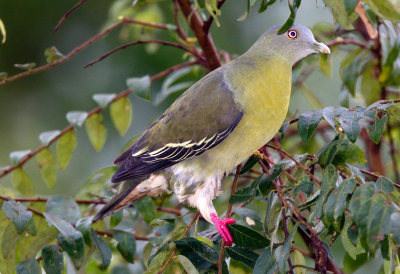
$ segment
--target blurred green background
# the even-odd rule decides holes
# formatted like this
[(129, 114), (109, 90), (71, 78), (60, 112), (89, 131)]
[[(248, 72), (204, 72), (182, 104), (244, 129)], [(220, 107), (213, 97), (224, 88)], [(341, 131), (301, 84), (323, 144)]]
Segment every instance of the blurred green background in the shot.
[[(38, 137), (41, 132), (58, 129), (62, 129), (68, 125), (64, 115), (69, 111), (76, 110), (88, 111), (97, 106), (91, 96), (97, 93), (118, 93), (126, 88), (125, 78), (156, 73), (176, 63), (182, 54), (179, 50), (160, 46), (157, 51), (151, 54), (144, 46), (131, 47), (118, 52), (101, 62), (86, 69), (82, 66), (118, 45), (124, 43), (120, 39), (120, 29), (116, 29), (110, 34), (79, 53), (69, 61), (55, 68), (0, 86), (0, 167), (10, 165), (9, 155), (11, 151), (34, 149), (40, 145)], [(26, 0), (12, 1), (0, 0), (0, 17), (6, 26), (7, 40), (5, 44), (0, 44), (0, 72), (4, 71), (11, 75), (21, 71), (13, 66), (17, 63), (35, 62), (39, 65), (45, 64), (44, 49), (55, 45), (64, 55), (100, 31), (108, 19), (110, 7), (118, 1), (88, 1), (71, 15), (56, 33), (52, 32), (55, 26), (64, 13), (74, 5), (77, 1)], [(155, 106), (132, 95), (133, 108), (133, 122), (127, 134), (121, 138), (111, 123), (107, 109), (103, 113), (108, 130), (107, 142), (101, 152), (96, 152), (89, 141), (84, 128), (78, 131), (78, 146), (67, 170), (59, 172), (56, 186), (50, 191), (42, 180), (34, 158), (23, 167), (34, 181), (36, 195), (42, 196), (58, 194), (75, 195), (91, 174), (102, 167), (110, 166), (127, 141), (145, 129), (146, 125), (158, 116), (167, 105)], [(289, 14), (286, 0), (271, 6), (267, 12), (258, 15), (257, 9), (253, 9), (248, 19), (243, 22), (236, 21), (246, 8), (246, 1), (227, 1), (222, 10), (220, 29), (213, 24), (211, 31), (216, 46), (230, 53), (233, 57), (242, 53), (267, 29), (271, 26), (285, 21)], [(325, 105), (338, 105), (339, 95), (338, 60), (333, 59), (332, 79), (327, 77), (317, 69), (305, 83)], [(318, 22), (332, 22), (332, 14), (322, 1), (303, 1), (297, 15), (296, 22), (311, 27)], [(295, 90), (291, 102), (290, 113), (303, 112), (313, 108), (306, 100), (301, 90)], [(170, 1), (158, 1), (156, 13), (163, 23), (173, 23)], [(11, 175), (0, 179), (0, 187), (7, 191), (6, 187), (11, 186)], [(160, 37), (168, 39), (168, 34), (159, 33)], [(157, 82), (152, 88), (152, 92), (157, 93)]]

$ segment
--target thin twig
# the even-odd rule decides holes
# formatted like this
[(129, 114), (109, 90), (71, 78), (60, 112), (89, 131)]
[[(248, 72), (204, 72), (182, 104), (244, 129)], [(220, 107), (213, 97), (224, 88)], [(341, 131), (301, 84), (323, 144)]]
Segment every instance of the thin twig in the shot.
[(290, 154), (284, 150), (282, 148), (278, 147), (268, 144), (267, 143), (267, 147), (273, 148), (274, 149), (278, 151), (283, 153), (296, 163), (297, 167), (298, 166), (310, 176), (312, 180), (316, 182), (320, 185), (321, 185), (321, 181), (317, 178), (307, 169), (299, 162)]
[[(209, 30), (211, 26), (214, 19), (214, 17), (210, 15), (210, 17), (204, 22), (203, 26), (203, 30), (206, 34), (209, 33)], [(224, 0), (219, 0), (217, 4), (217, 9), (220, 9), (224, 3), (226, 1)]]
[(210, 35), (204, 32), (203, 27), (203, 23), (200, 17), (192, 5), (188, 0), (177, 0), (182, 12), (187, 20), (194, 35), (195, 35), (202, 50), (202, 54), (203, 54), (207, 62), (207, 68), (211, 71), (221, 66), (221, 62), (216, 50), (215, 46)]
[[(177, 253), (177, 249), (176, 247), (167, 261), (163, 266), (158, 273), (159, 274), (163, 273), (176, 254)], [(197, 219), (199, 218), (200, 214), (201, 213), (196, 213), (196, 214), (190, 223), (187, 227), (182, 237), (183, 238), (185, 238), (187, 235), (189, 231)]]
[[(35, 156), (41, 151), (47, 148), (58, 139), (66, 133), (75, 129), (71, 124), (65, 128), (57, 135), (50, 140), (47, 145), (43, 145), (39, 147), (35, 150), (29, 153), (23, 158), (15, 165), (6, 168), (2, 170), (0, 174), (0, 178), (1, 178), (8, 174), (17, 168), (21, 168), (25, 163)], [(196, 62), (188, 62), (171, 67), (151, 77), (149, 80), (154, 81), (166, 75), (183, 67), (190, 66), (196, 64)], [(110, 103), (111, 103), (121, 98), (129, 95), (129, 94), (133, 92), (129, 89), (127, 89), (116, 95)], [(101, 107), (97, 107), (88, 112), (88, 117), (89, 117), (101, 111), (102, 109)]]
[(93, 43), (104, 36), (112, 30), (125, 23), (137, 23), (132, 21), (128, 18), (122, 18), (120, 21), (114, 24), (102, 31), (85, 42), (79, 45), (73, 49), (67, 54), (62, 58), (50, 63), (37, 67), (33, 69), (16, 74), (0, 81), (0, 86), (24, 77), (30, 75), (38, 73), (54, 67), (63, 63), (67, 61), (81, 51), (86, 48)]
[(337, 45), (346, 44), (351, 44), (359, 46), (364, 48), (368, 48), (368, 44), (364, 43), (364, 42), (352, 39), (335, 39), (335, 40), (328, 42), (326, 45), (329, 47)]
[[(102, 236), (113, 237), (114, 232), (110, 232), (95, 230), (97, 234), (102, 235)], [(147, 237), (140, 236), (134, 235), (133, 235), (136, 241), (137, 240), (143, 241), (147, 241), (150, 239)]]
[(60, 27), (62, 23), (66, 20), (68, 16), (72, 13), (79, 7), (87, 1), (88, 0), (80, 0), (77, 4), (73, 6), (70, 10), (66, 12), (57, 24), (54, 30), (55, 33)]
[(198, 60), (204, 60), (204, 58), (193, 51), (192, 50), (185, 47), (180, 44), (167, 41), (155, 40), (148, 40), (146, 41), (142, 40), (138, 40), (138, 41), (127, 43), (117, 47), (108, 52), (97, 59), (89, 63), (84, 66), (86, 68), (95, 64), (101, 61), (117, 51), (124, 49), (131, 46), (142, 44), (159, 44), (173, 47), (178, 48), (190, 53), (194, 56), (198, 58)]
[(180, 25), (179, 20), (179, 16), (178, 11), (179, 13), (179, 9), (178, 5), (177, 0), (173, 0), (174, 12), (174, 18), (176, 27), (176, 31), (179, 36), (185, 41), (187, 40), (187, 36), (183, 31)]

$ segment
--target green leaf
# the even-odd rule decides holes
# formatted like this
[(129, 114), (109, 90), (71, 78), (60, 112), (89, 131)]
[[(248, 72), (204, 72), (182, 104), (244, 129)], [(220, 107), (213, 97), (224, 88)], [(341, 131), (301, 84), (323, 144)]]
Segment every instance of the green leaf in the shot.
[(6, 41), (6, 29), (3, 21), (0, 18), (0, 34), (3, 36), (2, 39), (1, 43), (4, 44)]
[(98, 113), (96, 113), (86, 119), (86, 130), (90, 140), (92, 144), (96, 151), (100, 151), (105, 143), (107, 136), (107, 130), (105, 126), (101, 123), (102, 119), (102, 115)]
[(103, 270), (107, 269), (111, 261), (112, 253), (110, 248), (100, 235), (98, 235), (92, 228), (92, 239), (96, 248), (99, 251), (102, 263), (101, 267), (99, 267)]
[(367, 66), (362, 75), (360, 91), (364, 98), (366, 104), (368, 105), (380, 99), (381, 87), (379, 82), (374, 73), (376, 67), (376, 63), (374, 62), (370, 62)]
[(244, 174), (250, 170), (253, 166), (259, 162), (259, 160), (261, 159), (254, 155), (253, 155), (249, 157), (249, 158), (243, 166), (240, 171), (240, 175)]
[(330, 56), (329, 56), (325, 54), (320, 54), (320, 61), (319, 63), (321, 71), (329, 78), (331, 78), (332, 74), (331, 72), (332, 68), (332, 64)]
[(14, 166), (15, 165), (16, 165), (24, 158), (29, 154), (31, 153), (31, 150), (26, 150), (22, 151), (14, 151), (9, 154), (9, 157)]
[(359, 0), (344, 0), (344, 4), (346, 11), (348, 15), (352, 14), (354, 10), (356, 5), (358, 4)]
[(118, 241), (117, 248), (120, 253), (124, 259), (128, 262), (133, 263), (136, 250), (136, 241), (134, 237), (131, 233), (121, 232), (115, 232), (113, 236)]
[(110, 113), (112, 120), (120, 135), (122, 136), (126, 133), (129, 128), (131, 122), (132, 116), (132, 106), (130, 101), (128, 97), (123, 97), (111, 103), (110, 108)]
[(379, 144), (386, 123), (388, 119), (388, 114), (382, 114), (381, 116), (377, 110), (372, 110), (367, 112), (367, 116), (374, 119), (373, 124), (368, 126), (367, 126), (366, 130), (368, 134), (368, 135), (375, 144)]
[(58, 236), (58, 239), (64, 251), (66, 251), (73, 263), (76, 269), (80, 269), (82, 265), (85, 258), (84, 254), (84, 243), (82, 234), (78, 231), (69, 223), (56, 216), (51, 216), (53, 215), (47, 213), (43, 213), (48, 223), (54, 225), (60, 233)]
[(79, 111), (71, 111), (66, 114), (66, 118), (68, 122), (72, 125), (76, 127), (82, 127), (88, 116), (88, 114), (87, 112)]
[(237, 224), (230, 224), (232, 225), (228, 225), (228, 229), (232, 235), (233, 241), (236, 245), (240, 247), (244, 247), (250, 249), (259, 249), (265, 247), (269, 245), (269, 240), (262, 235), (256, 231), (245, 226)]
[(123, 215), (123, 211), (119, 211), (115, 213), (110, 216), (110, 228), (112, 228), (116, 226), (122, 221)]
[(400, 243), (400, 213), (398, 212), (394, 212), (391, 216), (391, 220), (390, 218), (391, 223), (390, 230), (393, 236), (394, 241), (398, 244)]
[(36, 259), (35, 258), (31, 258), (31, 259), (22, 262), (17, 265), (16, 269), (16, 273), (19, 274), (39, 274), (39, 265)]
[(290, 253), (290, 250), (295, 233), (296, 234), (299, 223), (296, 223), (289, 235), (285, 240), (285, 241), (280, 251), (278, 265), (280, 272), (285, 272), (285, 265), (288, 257)]
[(310, 220), (313, 220), (313, 218), (317, 218), (320, 219), (322, 215), (323, 211), (323, 206), (331, 190), (334, 188), (339, 177), (339, 173), (337, 172), (336, 171), (334, 166), (332, 165), (328, 165), (325, 169), (323, 173), (323, 177), (320, 192), (320, 194), (316, 204), (314, 207), (312, 212), (310, 216)]
[(356, 243), (356, 245), (354, 245), (352, 241), (350, 239), (347, 232), (350, 228), (351, 226), (349, 221), (344, 227), (342, 232), (340, 234), (341, 242), (348, 255), (354, 260), (356, 260), (357, 255), (364, 253), (365, 251), (361, 246), (359, 239), (357, 242), (357, 238), (355, 239)]
[(278, 213), (280, 217), (280, 211), (279, 214), (275, 208), (275, 207), (279, 205), (278, 200), (279, 202), (278, 195), (274, 192), (270, 192), (267, 197), (267, 208), (265, 217), (264, 222), (264, 230), (270, 235), (270, 231), (274, 229), (274, 222), (276, 218), (276, 217)]
[(141, 215), (145, 221), (145, 222), (149, 224), (153, 220), (155, 219), (156, 211), (156, 209), (153, 200), (149, 197), (147, 196), (135, 202), (135, 207)]
[(260, 4), (260, 7), (258, 11), (260, 13), (264, 12), (268, 7), (269, 6), (275, 3), (277, 1), (275, 0), (262, 0)]
[(28, 196), (32, 196), (34, 192), (33, 185), (33, 184), (30, 178), (26, 172), (21, 168), (16, 168), (12, 173), (12, 181), (15, 188), (22, 194)]
[[(358, 187), (352, 196), (348, 209), (350, 210), (351, 216), (354, 222), (358, 225), (359, 223), (361, 211), (362, 208), (365, 207), (364, 204), (369, 201), (372, 196), (375, 192), (375, 187), (374, 183), (370, 182), (367, 183)], [(366, 214), (368, 214), (368, 211), (366, 211)]]
[(273, 181), (277, 179), (281, 175), (282, 171), (282, 164), (275, 164), (272, 169), (271, 174), (270, 176), (266, 175), (263, 175), (260, 180), (258, 186), (259, 189), (263, 196), (265, 196), (274, 188), (273, 183)]
[(336, 125), (335, 118), (345, 111), (347, 109), (343, 107), (339, 107), (331, 106), (323, 109), (322, 114), (325, 121), (329, 123), (336, 132)]
[[(293, 256), (293, 261), (294, 265), (303, 266), (307, 266), (306, 261), (303, 255), (300, 251), (296, 250), (293, 250), (292, 254)], [(296, 274), (305, 274), (307, 273), (306, 268), (301, 267), (297, 267), (296, 270)]]
[(252, 198), (253, 198), (257, 195), (257, 191), (252, 187), (247, 187), (237, 191), (233, 194), (231, 196), (229, 200), (229, 203), (232, 204), (239, 204), (247, 201)]
[(110, 104), (115, 97), (117, 95), (113, 93), (114, 94), (94, 94), (92, 97), (95, 102), (102, 108), (104, 108), (108, 106), (108, 104)]
[(79, 219), (76, 223), (76, 229), (82, 233), (83, 237), (85, 244), (91, 247), (92, 240), (91, 239), (91, 229), (93, 217), (92, 216), (90, 217), (86, 217)]
[(393, 22), (400, 20), (400, 8), (397, 1), (393, 1), (373, 0), (375, 1), (370, 0), (366, 0), (365, 2), (372, 11), (381, 18), (390, 20)]
[(46, 60), (48, 64), (53, 63), (54, 63), (59, 60), (63, 59), (65, 57), (57, 48), (53, 46), (54, 47), (47, 48), (44, 52), (45, 57), (46, 55)]
[(394, 184), (389, 178), (383, 177), (379, 177), (377, 181), (376, 182), (376, 190), (379, 191), (386, 193), (388, 193), (388, 194), (394, 191)]
[(39, 136), (39, 140), (41, 141), (42, 145), (43, 145), (47, 146), (50, 142), (54, 138), (59, 135), (61, 131), (59, 130), (54, 130), (52, 131), (42, 132)]
[(69, 162), (72, 157), (73, 153), (77, 146), (77, 139), (76, 134), (74, 130), (70, 130), (62, 135), (58, 140), (56, 146), (56, 152), (58, 161), (61, 168), (63, 170), (66, 168)]
[(262, 229), (262, 224), (261, 219), (258, 213), (255, 211), (251, 209), (242, 207), (234, 207), (233, 210), (236, 213), (234, 214), (238, 214), (245, 222), (248, 226), (253, 227), (257, 229)]
[(265, 250), (258, 258), (254, 267), (254, 269), (253, 273), (256, 274), (270, 274), (277, 273), (277, 263), (276, 263), (274, 255), (271, 249), (269, 247), (265, 249)]
[(182, 255), (177, 255), (177, 258), (187, 273), (194, 274), (199, 274), (199, 273), (197, 269), (192, 263), (189, 259)]
[(330, 143), (326, 145), (317, 153), (318, 157), (318, 163), (322, 165), (327, 165), (332, 164), (336, 166), (346, 164), (362, 163), (366, 162), (364, 152), (360, 147), (355, 144), (349, 143), (349, 141), (344, 139), (342, 140), (334, 140)]
[(318, 111), (310, 111), (305, 113), (300, 116), (297, 124), (298, 126), (299, 133), (304, 142), (308, 143), (315, 131), (318, 126), (318, 125), (322, 118), (322, 113), (319, 109)]
[(341, 220), (347, 203), (347, 199), (348, 195), (352, 193), (356, 184), (355, 178), (348, 178), (341, 183), (336, 189), (332, 191), (327, 200), (324, 209), (324, 217), (323, 219), (324, 223), (327, 227), (331, 224), (333, 224), (336, 230), (340, 232)]
[(230, 257), (235, 260), (243, 262), (246, 266), (253, 268), (259, 256), (259, 255), (247, 249), (239, 247), (226, 247), (225, 251), (228, 255)]
[(63, 252), (61, 248), (59, 246), (55, 245), (48, 245), (44, 247), (43, 246), (42, 252), (43, 264), (44, 270), (45, 268), (46, 273), (52, 274), (56, 274), (58, 273), (62, 274), (64, 266), (63, 265)]
[[(6, 72), (0, 72), (0, 81), (2, 81), (6, 79), (7, 79), (8, 73)], [(1, 19), (0, 18), (0, 24), (1, 23)], [(1, 28), (1, 24), (0, 25)]]
[(292, 4), (289, 0), (288, 3), (289, 8), (290, 12), (290, 16), (289, 17), (283, 25), (278, 31), (278, 34), (281, 34), (287, 31), (293, 24), (295, 20), (297, 9), (299, 8), (301, 1), (302, 0), (293, 0), (293, 2)]
[(75, 200), (70, 197), (67, 198), (62, 196), (54, 196), (50, 198), (49, 198), (47, 202), (46, 203), (46, 212), (52, 215), (52, 216), (56, 216), (70, 223), (70, 224), (74, 224), (81, 218), (81, 214), (79, 206), (75, 201)]
[(348, 14), (349, 9), (349, 5), (344, 4), (349, 0), (335, 0), (337, 1), (324, 0), (325, 5), (331, 8), (332, 13), (335, 20), (340, 26), (346, 30), (350, 30), (354, 28), (352, 24), (357, 18), (359, 16), (355, 13)]
[(359, 124), (359, 120), (364, 116), (365, 108), (357, 106), (355, 110), (347, 110), (342, 113), (339, 118), (339, 122), (341, 126), (346, 134), (349, 140), (354, 143), (357, 139), (361, 131), (361, 128)]
[(206, 244), (192, 237), (187, 237), (180, 240), (175, 241), (176, 246), (180, 254), (188, 258), (198, 270), (204, 270), (215, 264), (218, 260), (218, 255), (216, 251)]
[(18, 233), (22, 233), (28, 225), (32, 218), (32, 212), (27, 210), (27, 209), (22, 203), (18, 203), (12, 200), (8, 201), (3, 201), (2, 208), (8, 218), (12, 220), (18, 232)]
[(111, 179), (118, 167), (116, 166), (112, 166), (110, 167), (106, 167), (99, 170), (93, 173), (82, 187), (76, 198), (83, 199), (92, 199), (94, 193), (101, 193), (104, 188), (104, 185), (111, 182)]
[(355, 96), (357, 81), (364, 64), (367, 62), (366, 58), (362, 58), (366, 55), (366, 51), (363, 51), (363, 47), (353, 51), (342, 61), (340, 69), (340, 75), (343, 82), (349, 93), (353, 96)]
[(302, 192), (306, 194), (308, 197), (313, 191), (313, 182), (307, 177), (301, 179), (299, 184), (295, 186), (295, 187), (293, 190), (293, 194), (296, 194)]
[(53, 188), (56, 182), (58, 171), (58, 166), (57, 161), (55, 157), (48, 148), (45, 148), (36, 155), (36, 160), (37, 162), (43, 179), (46, 183), (49, 188)]
[(24, 70), (29, 71), (36, 67), (36, 63), (32, 62), (33, 63), (18, 64), (14, 64), (14, 67)]
[(151, 84), (151, 80), (149, 76), (147, 74), (146, 76), (139, 78), (128, 78), (126, 81), (127, 86), (133, 93), (141, 98), (146, 100), (149, 101), (151, 97), (151, 92), (150, 88)]

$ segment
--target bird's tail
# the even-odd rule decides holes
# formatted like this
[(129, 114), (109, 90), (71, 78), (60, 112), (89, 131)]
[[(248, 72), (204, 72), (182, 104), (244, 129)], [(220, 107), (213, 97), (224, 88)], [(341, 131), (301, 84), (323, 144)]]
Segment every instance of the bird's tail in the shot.
[(129, 202), (125, 203), (122, 204), (122, 202), (136, 187), (138, 185), (147, 178), (143, 177), (140, 177), (142, 178), (138, 178), (131, 180), (126, 181), (122, 183), (120, 188), (117, 194), (105, 205), (103, 207), (97, 214), (93, 219), (93, 223), (104, 217), (112, 214), (127, 207), (132, 203), (137, 200), (141, 198), (141, 196), (134, 197), (134, 198), (129, 200)]

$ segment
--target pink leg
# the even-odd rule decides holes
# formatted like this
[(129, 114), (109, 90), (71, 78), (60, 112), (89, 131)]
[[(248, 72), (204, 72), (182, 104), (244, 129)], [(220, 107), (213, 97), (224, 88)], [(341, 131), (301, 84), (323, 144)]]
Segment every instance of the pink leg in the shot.
[(226, 225), (229, 224), (234, 224), (235, 222), (235, 220), (231, 218), (228, 218), (224, 220), (222, 220), (214, 213), (213, 213), (209, 216), (211, 216), (211, 219), (215, 225), (217, 229), (217, 230), (223, 239), (225, 243), (226, 246), (231, 246), (233, 242), (232, 236), (231, 235)]

